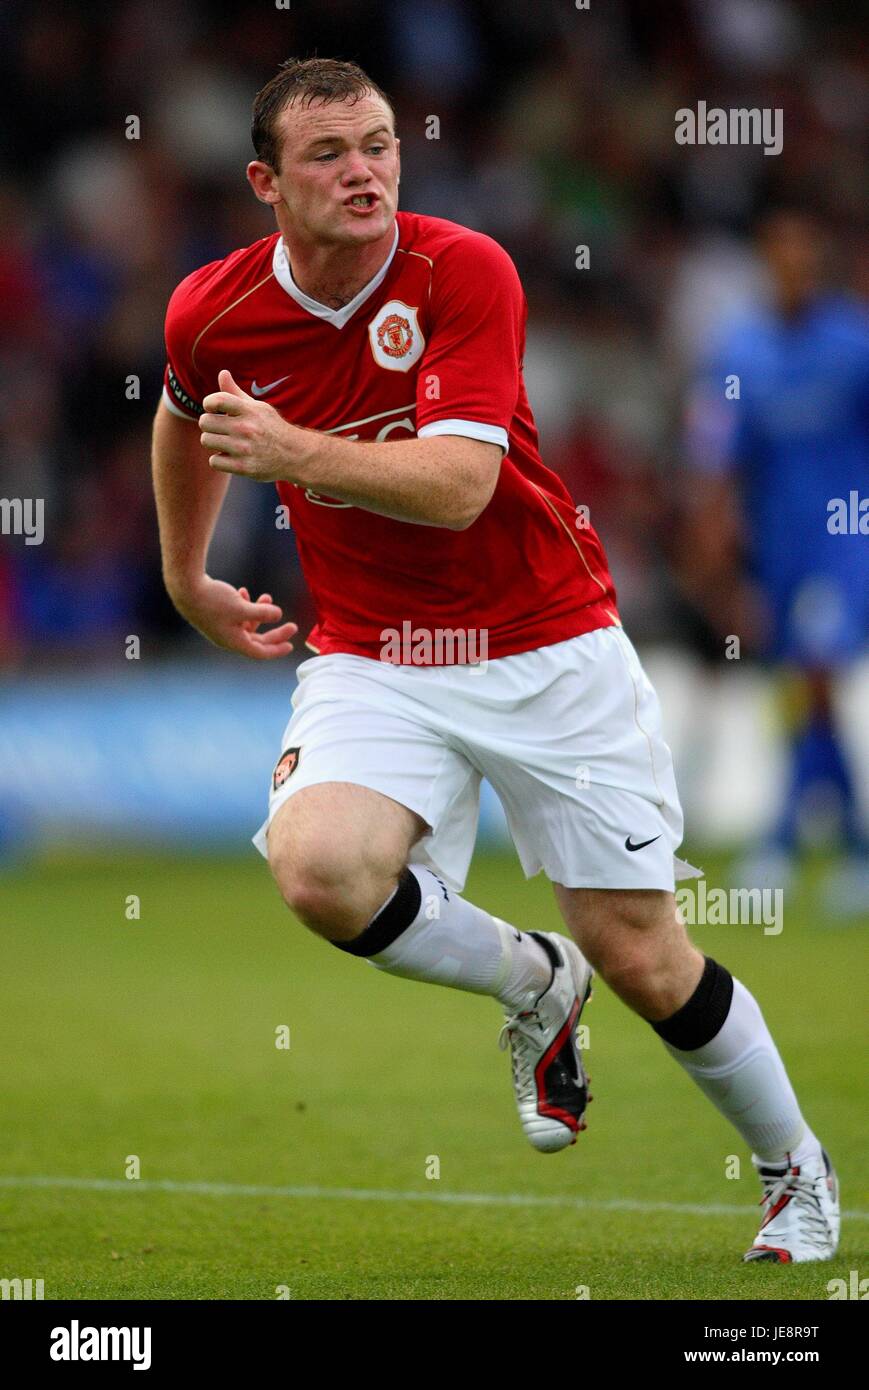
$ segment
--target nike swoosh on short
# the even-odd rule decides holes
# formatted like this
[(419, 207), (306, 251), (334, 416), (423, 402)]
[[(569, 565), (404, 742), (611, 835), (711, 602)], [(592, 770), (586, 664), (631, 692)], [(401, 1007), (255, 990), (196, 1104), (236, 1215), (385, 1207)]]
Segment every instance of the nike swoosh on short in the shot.
[(251, 393), (256, 397), (261, 397), (269, 392), (284, 381), (288, 379), (291, 374), (288, 374), (283, 377), (278, 379), (267, 385), (261, 387), (257, 385), (256, 381), (252, 382), (251, 389)]
[(625, 839), (625, 848), (631, 852), (639, 850), (656, 841), (660, 836), (660, 834), (651, 839), (637, 844), (632, 843), (630, 835)]

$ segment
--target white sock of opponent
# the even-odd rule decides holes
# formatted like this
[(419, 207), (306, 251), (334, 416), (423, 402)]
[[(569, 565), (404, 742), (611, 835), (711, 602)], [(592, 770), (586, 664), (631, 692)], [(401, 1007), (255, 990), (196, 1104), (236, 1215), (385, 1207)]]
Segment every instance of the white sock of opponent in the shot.
[(707, 957), (705, 970), (694, 996), (671, 1018), (653, 1025), (670, 1052), (717, 1108), (732, 1123), (760, 1160), (771, 1165), (798, 1163), (820, 1151), (819, 1141), (804, 1121), (792, 1086), (760, 1009), (750, 992), (721, 966)]
[(397, 888), (362, 933), (351, 942), (334, 943), (350, 953), (367, 958), (374, 966), (395, 975), (493, 996), (510, 1009), (518, 1009), (548, 988), (553, 969), (543, 948), (529, 933), (522, 933), (448, 889), (437, 875), (421, 865), (409, 865), (401, 875)]

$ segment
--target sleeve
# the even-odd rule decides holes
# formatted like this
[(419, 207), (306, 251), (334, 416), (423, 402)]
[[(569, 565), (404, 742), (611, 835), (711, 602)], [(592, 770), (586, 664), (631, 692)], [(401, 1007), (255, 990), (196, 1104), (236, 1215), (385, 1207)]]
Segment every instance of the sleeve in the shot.
[(417, 377), (417, 436), (453, 434), (497, 444), (507, 453), (508, 433), (517, 403), (525, 338), (526, 302), (515, 266), (505, 251), (490, 238), (475, 232), (451, 245), (438, 259), (433, 272), (429, 335)]
[(202, 401), (207, 392), (204, 381), (194, 364), (193, 349), (199, 329), (199, 315), (195, 313), (196, 304), (191, 304), (189, 279), (177, 287), (170, 299), (165, 320), (165, 337), (167, 360), (164, 376), (163, 399), (168, 409), (177, 416), (194, 421), (203, 413)]

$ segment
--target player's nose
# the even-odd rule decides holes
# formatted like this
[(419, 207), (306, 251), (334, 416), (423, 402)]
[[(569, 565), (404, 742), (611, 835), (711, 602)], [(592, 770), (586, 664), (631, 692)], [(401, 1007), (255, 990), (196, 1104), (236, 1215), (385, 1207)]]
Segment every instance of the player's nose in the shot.
[(348, 186), (370, 182), (372, 178), (372, 174), (362, 154), (350, 155), (343, 172), (341, 181), (343, 185)]

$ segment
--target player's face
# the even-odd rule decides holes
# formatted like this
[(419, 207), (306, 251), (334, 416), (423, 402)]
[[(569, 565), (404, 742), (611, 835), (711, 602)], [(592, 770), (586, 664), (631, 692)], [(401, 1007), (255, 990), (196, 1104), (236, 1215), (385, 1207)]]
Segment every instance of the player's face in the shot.
[(313, 242), (339, 244), (366, 244), (380, 239), (391, 229), (397, 208), (399, 169), (399, 143), (395, 136), (391, 112), (381, 99), (373, 95), (353, 102), (317, 103), (309, 107), (290, 106), (280, 115), (278, 129), (282, 137), (280, 169), (275, 180), (295, 233)]

